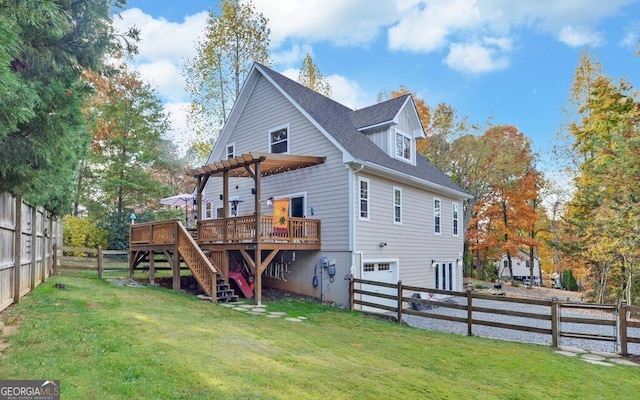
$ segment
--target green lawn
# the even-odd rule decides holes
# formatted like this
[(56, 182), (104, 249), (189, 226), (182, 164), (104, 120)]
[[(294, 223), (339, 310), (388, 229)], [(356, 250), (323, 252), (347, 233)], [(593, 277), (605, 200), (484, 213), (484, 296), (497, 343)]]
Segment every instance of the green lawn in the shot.
[[(54, 277), (2, 315), (5, 324), (20, 324), (18, 333), (9, 337), (10, 345), (0, 362), (0, 379), (60, 379), (63, 399), (368, 399), (591, 399), (636, 398), (640, 392), (639, 368), (625, 366), (603, 367), (555, 354), (550, 347), (505, 342), (424, 331), (317, 304), (292, 300), (268, 303), (268, 311), (286, 311), (290, 317), (307, 316), (306, 320), (297, 323), (238, 312), (168, 289), (118, 287), (96, 278), (94, 272), (66, 272), (62, 276)], [(67, 290), (52, 288), (56, 282), (65, 283)]]

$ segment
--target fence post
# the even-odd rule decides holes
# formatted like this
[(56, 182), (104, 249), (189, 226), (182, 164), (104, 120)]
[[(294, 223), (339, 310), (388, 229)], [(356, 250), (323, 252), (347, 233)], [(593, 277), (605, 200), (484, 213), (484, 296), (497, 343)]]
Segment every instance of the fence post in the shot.
[(349, 276), (349, 297), (350, 311), (354, 311), (354, 285), (355, 285), (353, 276), (351, 273)]
[(620, 337), (621, 351), (621, 355), (625, 357), (628, 356), (628, 349), (627, 326), (627, 302), (621, 302), (619, 314), (619, 323)]
[(57, 243), (54, 241), (52, 245), (52, 271), (53, 275), (57, 275), (58, 258), (57, 255), (58, 250), (57, 249)]
[(403, 306), (402, 308), (403, 303), (402, 296), (403, 293), (402, 282), (400, 279), (397, 284), (397, 323), (400, 324), (402, 323), (402, 312)]
[(14, 303), (16, 304), (20, 303), (21, 280), (21, 265), (22, 243), (22, 197), (15, 198), (16, 214), (14, 237), (14, 294), (13, 292)]
[(34, 291), (36, 286), (36, 276), (37, 254), (37, 208), (32, 206), (31, 211), (31, 245), (30, 254), (31, 258), (30, 267), (30, 291)]
[(98, 276), (101, 280), (103, 277), (103, 254), (102, 247), (98, 245), (97, 252), (97, 262)]
[(552, 346), (554, 348), (558, 347), (558, 338), (559, 334), (558, 327), (559, 302), (557, 297), (553, 297), (551, 305), (551, 324)]
[(468, 286), (467, 291), (467, 334), (468, 336), (472, 336), (472, 323), (473, 293), (473, 288)]

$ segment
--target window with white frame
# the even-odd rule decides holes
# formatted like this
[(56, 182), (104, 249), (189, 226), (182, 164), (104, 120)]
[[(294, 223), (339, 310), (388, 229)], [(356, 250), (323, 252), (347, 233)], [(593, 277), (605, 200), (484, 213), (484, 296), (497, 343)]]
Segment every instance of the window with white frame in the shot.
[(271, 153), (289, 153), (289, 126), (287, 125), (269, 131), (269, 147)]
[(441, 234), (441, 203), (440, 199), (434, 199), (434, 208), (433, 212), (434, 216), (434, 233), (437, 234)]
[(228, 143), (226, 147), (227, 159), (230, 159), (235, 157), (235, 143)]
[(401, 224), (402, 222), (402, 189), (394, 186), (393, 191), (394, 213), (394, 223), (397, 224)]
[(213, 207), (211, 202), (206, 202), (205, 205), (204, 214), (204, 219), (211, 219), (212, 217), (212, 213)]
[(370, 197), (369, 188), (370, 183), (369, 179), (363, 178), (359, 178), (359, 218), (362, 220), (370, 220), (369, 207), (369, 201)]
[(454, 236), (458, 236), (459, 230), (459, 221), (458, 204), (456, 203), (452, 203), (452, 233)]
[(395, 154), (396, 158), (402, 159), (408, 161), (412, 161), (412, 156), (411, 158), (412, 150), (412, 141), (410, 136), (400, 130), (396, 130), (395, 143)]

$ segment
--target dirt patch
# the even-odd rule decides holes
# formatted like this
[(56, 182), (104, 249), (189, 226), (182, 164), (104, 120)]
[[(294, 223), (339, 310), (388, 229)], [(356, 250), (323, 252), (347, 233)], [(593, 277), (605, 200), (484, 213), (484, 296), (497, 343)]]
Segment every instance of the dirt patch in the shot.
[(0, 361), (3, 357), (3, 354), (6, 349), (10, 347), (10, 345), (8, 341), (8, 337), (13, 335), (17, 333), (19, 329), (19, 325), (18, 325), (16, 320), (11, 320), (7, 326), (2, 320), (3, 314), (4, 313), (0, 313)]
[(287, 300), (291, 299), (304, 301), (315, 302), (319, 302), (319, 299), (314, 297), (290, 292), (278, 289), (272, 288), (262, 288), (262, 298), (264, 302), (272, 301), (276, 301)]
[[(191, 276), (180, 276), (180, 286), (181, 290), (185, 292), (191, 294), (196, 295), (204, 294), (204, 291), (201, 290), (199, 285), (195, 277)], [(155, 279), (154, 283), (159, 286), (171, 289), (173, 288), (173, 277), (161, 277)]]
[[(278, 289), (266, 287), (263, 287), (262, 292), (262, 301), (266, 302), (273, 301), (278, 301), (290, 299), (305, 301), (317, 302), (320, 300), (314, 297), (298, 294)], [(182, 291), (196, 296), (204, 294), (194, 276), (180, 276), (180, 286)], [(173, 288), (173, 281), (172, 277), (155, 278), (155, 284), (159, 286), (171, 289)]]

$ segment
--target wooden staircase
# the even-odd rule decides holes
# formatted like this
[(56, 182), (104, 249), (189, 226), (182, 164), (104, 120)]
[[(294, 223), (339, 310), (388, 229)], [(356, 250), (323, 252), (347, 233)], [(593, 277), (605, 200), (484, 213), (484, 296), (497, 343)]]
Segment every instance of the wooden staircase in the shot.
[(200, 285), (207, 295), (212, 297), (212, 301), (231, 302), (237, 301), (238, 297), (220, 275), (218, 271), (196, 242), (192, 236), (186, 229), (182, 223), (177, 221), (178, 241), (178, 252)]
[(222, 277), (218, 277), (216, 286), (217, 290), (217, 302), (236, 302), (238, 299), (238, 295), (236, 295), (234, 290), (230, 286), (227, 282), (226, 284)]

